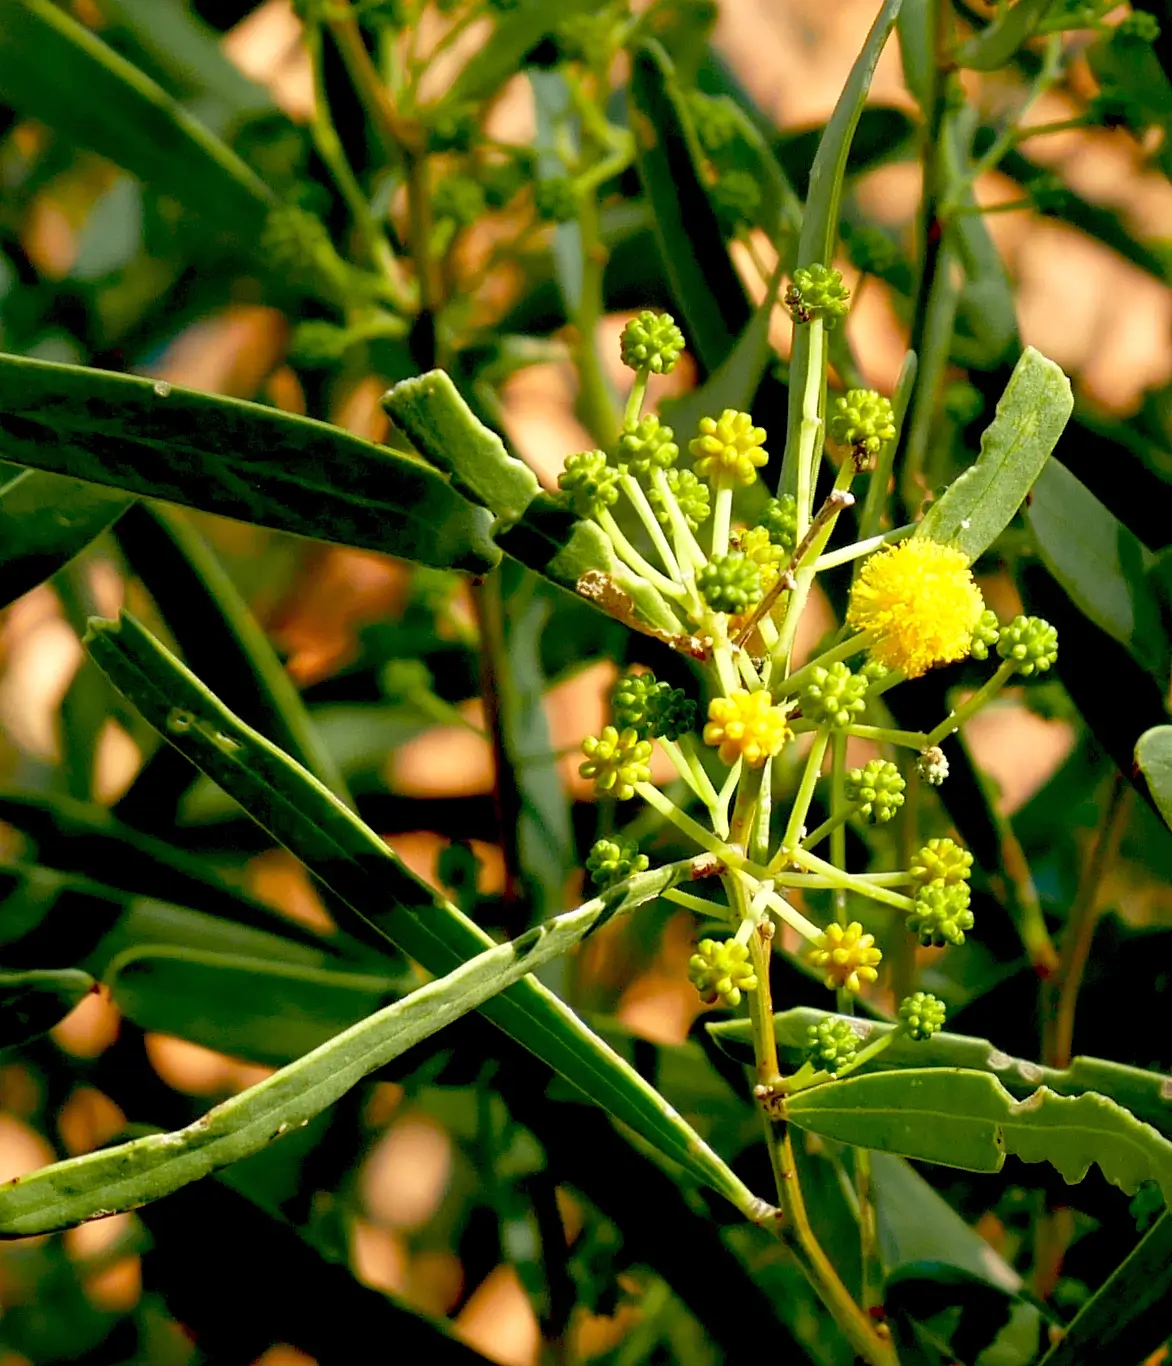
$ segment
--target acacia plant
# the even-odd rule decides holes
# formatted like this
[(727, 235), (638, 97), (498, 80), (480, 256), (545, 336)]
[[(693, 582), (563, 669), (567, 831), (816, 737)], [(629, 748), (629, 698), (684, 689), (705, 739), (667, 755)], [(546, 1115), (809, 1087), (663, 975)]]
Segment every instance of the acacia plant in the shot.
[[(1133, 139), (1163, 175), (1172, 92), (1158, 21), (1105, 2), (883, 0), (828, 123), (811, 135), (773, 129), (708, 43), (717, 9), (703, 1), (297, 0), (313, 113), (298, 125), (228, 65), (206, 22), (177, 0), (0, 0), (0, 250), (0, 575), (7, 605), (42, 583), (87, 652), (59, 707), (59, 762), (3, 751), (2, 1096), (58, 1158), (0, 1187), (0, 1236), (18, 1240), (137, 1210), (106, 1258), (142, 1255), (145, 1295), (116, 1314), (84, 1297), (94, 1265), (59, 1237), (6, 1248), (0, 1344), (27, 1361), (248, 1360), (285, 1341), (323, 1362), (368, 1359), (373, 1341), (452, 1362), (484, 1359), (421, 1301), (364, 1285), (351, 1256), (378, 1080), (446, 1129), (460, 1157), (440, 1209), (407, 1250), (454, 1253), (469, 1282), (508, 1262), (529, 1299), (549, 1362), (800, 1362), (1007, 1366), (1155, 1362), (1172, 1328), (1172, 1130), (1165, 1036), (1141, 1012), (1168, 1010), (1167, 904), (1141, 929), (1105, 912), (1121, 886), (1153, 887), (1170, 864), (1166, 524), (1167, 394), (1114, 423), (1078, 403), (1063, 370), (1018, 338), (1012, 284), (988, 233), (976, 182), (998, 167), (1022, 186), (1006, 209), (1058, 218), (1162, 278), (1168, 253), (1033, 163), (1034, 139), (1098, 124)], [(362, 634), (347, 667), (299, 691), (252, 606), (318, 552), (304, 538), (393, 556), (412, 567), (406, 605)], [(287, 376), (311, 413), (186, 389), (149, 372), (173, 337), (244, 298), (288, 316)], [(1036, 796), (1010, 818), (965, 743), (968, 722), (1007, 699), (1068, 726), (1074, 748)], [(591, 449), (568, 453), (549, 489), (509, 445), (501, 391), (520, 369), (568, 364)], [(492, 742), (495, 799), (409, 800), (386, 778), (386, 752), (443, 722), (472, 728)], [(649, 1043), (617, 1022), (617, 995), (684, 915), (698, 1018), (686, 1043)], [(582, 740), (573, 802), (541, 706), (547, 685), (601, 658), (618, 666), (605, 726)], [(168, 1034), (270, 1069), (208, 1110), (160, 1082), (143, 1039)], [(852, 344), (851, 301), (881, 287), (907, 332), (906, 357), (892, 395), (867, 386)], [(246, 865), (277, 845), (310, 874), (332, 929), (309, 929), (249, 892)], [(39, 197), (84, 186), (90, 195), (78, 261), (54, 275), (29, 248)], [(919, 161), (921, 212), (898, 234), (865, 221), (855, 187), (880, 160)], [(65, 1055), (48, 1033), (93, 990), (122, 1013), (119, 1043), (94, 1058)], [(328, 422), (337, 393), (373, 376), (386, 387), (387, 440), (369, 441)], [(61, 1114), (79, 1090), (103, 1094), (119, 1116), (109, 1142), (71, 1145)], [(137, 745), (136, 773), (115, 801), (101, 795), (97, 754), (111, 718)], [(919, 116), (867, 105), (871, 76), (893, 40)], [(533, 146), (494, 136), (493, 110), (518, 75), (537, 113)], [(383, 838), (423, 826), (444, 838), (435, 884), (412, 873)], [(1081, 102), (1074, 118), (1029, 126), (1032, 104), (1055, 90)], [(487, 892), (476, 839), (503, 851), (503, 891)], [(621, 394), (599, 323), (621, 311)], [(257, 527), (244, 554), (225, 548), (223, 517)], [(991, 73), (1017, 94), (995, 119), (982, 92)], [(684, 366), (697, 381), (654, 406), (658, 380)], [(99, 570), (118, 584), (124, 610), (99, 612)], [(455, 706), (480, 693), (483, 733)], [(598, 971), (601, 942), (623, 981)], [(610, 1325), (596, 1351), (581, 1328)]]

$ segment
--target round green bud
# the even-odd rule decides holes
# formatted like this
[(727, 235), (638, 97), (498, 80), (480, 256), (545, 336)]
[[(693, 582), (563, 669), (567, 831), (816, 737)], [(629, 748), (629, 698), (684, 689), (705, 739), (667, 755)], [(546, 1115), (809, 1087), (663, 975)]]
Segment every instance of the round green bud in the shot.
[(1043, 215), (1054, 215), (1062, 211), (1070, 202), (1070, 191), (1064, 181), (1055, 173), (1043, 172), (1031, 178), (1024, 187), (1039, 213)]
[(310, 320), (298, 324), (291, 337), (290, 352), (294, 362), (306, 368), (327, 368), (339, 362), (351, 343), (351, 335), (348, 330), (323, 320)]
[[(671, 467), (666, 470), (666, 482), (688, 527), (694, 531), (710, 516), (710, 488), (691, 471)], [(670, 525), (671, 517), (658, 488), (653, 484), (650, 491), (650, 497), (657, 519), (666, 526)]]
[(979, 389), (968, 380), (958, 380), (948, 385), (944, 391), (943, 400), (944, 409), (950, 420), (960, 426), (966, 426), (975, 421), (984, 412), (985, 400)]
[(1019, 615), (1001, 629), (996, 651), (1003, 660), (1015, 662), (1019, 674), (1027, 676), (1048, 671), (1056, 662), (1058, 650), (1056, 629), (1043, 619)]
[(920, 848), (914, 857), (910, 871), (919, 885), (927, 885), (935, 881), (951, 884), (967, 881), (971, 875), (973, 855), (949, 838), (933, 838)]
[(558, 477), (559, 487), (570, 496), (575, 512), (582, 518), (595, 516), (603, 508), (611, 506), (618, 500), (618, 470), (608, 465), (605, 453), (601, 449), (569, 455), (566, 460), (564, 469)]
[(899, 1007), (898, 1015), (907, 1033), (913, 1040), (920, 1041), (926, 1040), (942, 1029), (946, 1019), (946, 1009), (943, 1003), (933, 995), (922, 992), (917, 992), (903, 999)]
[(480, 182), (467, 175), (455, 174), (444, 178), (435, 185), (431, 198), (432, 213), (436, 219), (450, 219), (460, 227), (469, 227), (484, 214), (486, 206), (485, 192)]
[(887, 677), (891, 671), (885, 664), (873, 658), (868, 658), (857, 671), (866, 681), (869, 689)]
[(969, 906), (970, 894), (967, 882), (945, 883), (937, 881), (918, 888), (915, 898), (915, 908), (907, 914), (906, 925), (909, 932), (917, 936), (923, 946), (960, 945), (965, 942), (965, 933), (973, 928), (974, 918)]
[(973, 632), (971, 648), (971, 653), (974, 658), (980, 661), (987, 659), (991, 648), (997, 645), (1000, 635), (1000, 626), (996, 613), (986, 608), (982, 613)]
[(786, 291), (785, 302), (796, 323), (806, 323), (820, 315), (828, 329), (847, 313), (850, 292), (845, 286), (841, 273), (835, 268), (816, 263), (806, 267), (800, 267), (794, 271), (790, 288)]
[(1133, 10), (1124, 17), (1116, 27), (1111, 40), (1124, 44), (1153, 44), (1159, 39), (1161, 31), (1160, 24), (1154, 15), (1140, 10)]
[(534, 206), (538, 217), (544, 221), (563, 223), (572, 221), (577, 217), (580, 207), (580, 196), (574, 180), (566, 175), (538, 179), (534, 186)]
[(861, 272), (885, 279), (892, 274), (901, 259), (897, 245), (885, 231), (873, 225), (865, 224), (856, 226), (843, 222), (841, 232), (848, 257), (852, 265)]
[(739, 552), (731, 552), (713, 559), (696, 574), (696, 586), (707, 605), (714, 611), (733, 614), (741, 613), (761, 600), (763, 593), (759, 566)]
[(655, 374), (667, 374), (673, 370), (685, 346), (683, 334), (670, 314), (644, 310), (626, 324), (619, 339), (622, 364), (635, 371), (648, 370)]
[(894, 411), (890, 400), (871, 389), (852, 389), (834, 399), (829, 425), (829, 434), (837, 442), (869, 456), (878, 455), (885, 444), (895, 438)]
[(853, 673), (845, 663), (838, 661), (827, 667), (817, 666), (811, 672), (809, 680), (802, 688), (799, 695), (802, 716), (820, 725), (827, 725), (834, 729), (842, 729), (856, 721), (866, 708), (867, 679), (861, 675)]
[(434, 681), (431, 672), (422, 660), (404, 657), (388, 660), (380, 672), (380, 682), (383, 695), (391, 700), (408, 700), (414, 695), (432, 693)]
[(674, 740), (695, 729), (696, 705), (681, 688), (674, 688), (666, 681), (657, 681), (651, 672), (628, 675), (617, 683), (611, 694), (612, 717), (617, 728), (635, 730), (641, 740), (660, 738)]
[(618, 446), (618, 460), (626, 464), (631, 472), (638, 475), (647, 474), (653, 466), (667, 469), (675, 464), (679, 455), (679, 446), (675, 443), (673, 428), (661, 423), (656, 414), (642, 416), (637, 422), (625, 426), (620, 436)]
[(585, 864), (593, 882), (601, 890), (605, 890), (635, 874), (645, 871), (650, 865), (646, 855), (639, 853), (637, 844), (633, 841), (600, 839), (592, 847)]
[(733, 939), (723, 941), (704, 939), (699, 942), (696, 952), (689, 961), (689, 978), (706, 1004), (721, 1004), (734, 1008), (740, 1004), (743, 992), (757, 989), (757, 980), (749, 955), (749, 948)]
[(923, 751), (916, 758), (916, 772), (921, 780), (932, 786), (941, 786), (948, 776), (949, 766), (947, 757), (939, 746), (931, 746)]
[(738, 122), (734, 103), (726, 96), (712, 97), (697, 91), (687, 93), (686, 102), (699, 142), (705, 151), (710, 154), (721, 150), (736, 138), (738, 131)]
[(845, 779), (845, 795), (848, 802), (858, 808), (858, 813), (864, 820), (875, 823), (884, 823), (891, 820), (904, 802), (905, 781), (895, 764), (888, 760), (873, 759), (862, 767), (849, 770)]
[(808, 1027), (806, 1059), (815, 1067), (835, 1076), (857, 1056), (861, 1041), (849, 1019), (836, 1016), (829, 1016)]
[(650, 780), (650, 761), (652, 746), (650, 740), (641, 740), (634, 729), (625, 729), (621, 732), (612, 726), (606, 726), (599, 737), (589, 736), (582, 742), (582, 750), (587, 760), (578, 767), (580, 776), (594, 781), (595, 796), (612, 796), (619, 800), (628, 800), (634, 796), (634, 784)]
[(797, 509), (796, 498), (791, 494), (784, 494), (777, 498), (769, 498), (757, 519), (756, 525), (765, 529), (771, 542), (788, 554), (795, 550), (797, 539)]
[(710, 198), (718, 218), (727, 231), (734, 231), (742, 225), (750, 225), (754, 223), (761, 204), (761, 190), (755, 178), (748, 172), (737, 170), (729, 170), (718, 177), (710, 190)]

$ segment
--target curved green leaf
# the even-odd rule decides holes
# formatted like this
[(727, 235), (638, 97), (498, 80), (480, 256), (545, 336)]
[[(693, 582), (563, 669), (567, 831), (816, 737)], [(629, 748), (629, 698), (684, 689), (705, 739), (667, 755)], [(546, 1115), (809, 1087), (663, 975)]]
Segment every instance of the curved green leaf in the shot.
[(1172, 828), (1172, 726), (1158, 726), (1147, 730), (1138, 740), (1135, 750), (1135, 764), (1146, 780), (1150, 795), (1165, 822)]
[(956, 49), (954, 60), (958, 67), (982, 71), (993, 71), (1007, 64), (1013, 56), (1029, 39), (1040, 24), (1047, 11), (1054, 7), (1054, 0), (1018, 0), (1015, 4), (1005, 9), (999, 17)]
[(490, 513), (467, 503), (437, 474), (419, 462), (329, 425), (248, 402), (204, 394), (158, 382), (86, 368), (0, 355), (0, 447), (8, 458), (30, 466), (303, 535), (372, 549), (433, 566), (484, 572), (500, 558), (489, 537)]
[(243, 161), (150, 79), (49, 0), (0, 0), (0, 91), (6, 104), (39, 120), (74, 143), (102, 154), (143, 181), (243, 239), (257, 239), (276, 197)]
[(1133, 1194), (1146, 1179), (1158, 1182), (1167, 1200), (1172, 1194), (1172, 1142), (1108, 1098), (1092, 1092), (1065, 1098), (1043, 1086), (1018, 1101), (990, 1074), (956, 1069), (915, 1069), (854, 1076), (799, 1092), (786, 1100), (786, 1116), (796, 1126), (841, 1142), (976, 1172), (999, 1172), (1008, 1153), (1028, 1162), (1049, 1161), (1071, 1185), (1082, 1180), (1097, 1162), (1107, 1180)]
[(312, 1119), (369, 1074), (571, 948), (617, 900), (630, 907), (652, 899), (670, 883), (677, 870), (670, 867), (641, 875), (505, 944), (489, 948), (455, 969), (348, 1029), (264, 1081), (221, 1104), (181, 1131), (152, 1135), (49, 1166), (0, 1187), (0, 1236), (13, 1237), (52, 1231), (148, 1203), (258, 1151)]
[[(119, 622), (92, 621), (86, 642), (96, 663), (162, 735), (241, 803), (252, 818), (286, 846), (365, 923), (373, 926), (432, 973), (445, 973), (483, 951), (492, 942), (480, 928), (406, 870), (381, 839), (304, 770), (231, 713), (133, 618), (125, 614)], [(757, 1211), (760, 1205), (727, 1166), (662, 1099), (555, 995), (528, 977), (507, 992), (484, 1002), (484, 1014), (592, 1099), (744, 1211)], [(630, 883), (632, 890), (665, 887), (685, 864), (651, 874), (653, 884)]]
[(0, 487), (0, 608), (7, 605), (36, 585), (51, 577), (119, 518), (134, 501), (122, 493), (36, 470), (23, 470)]
[(54, 969), (17, 972), (0, 972), (0, 1049), (14, 1047), (45, 1034), (69, 1014), (77, 1004), (99, 986), (88, 973), (74, 969)]
[(960, 548), (971, 562), (987, 549), (1013, 518), (1042, 471), (1074, 407), (1070, 383), (1060, 368), (1029, 346), (1023, 352), (998, 403), (994, 419), (981, 437), (981, 452), (974, 464), (960, 474), (928, 511), (914, 534)]

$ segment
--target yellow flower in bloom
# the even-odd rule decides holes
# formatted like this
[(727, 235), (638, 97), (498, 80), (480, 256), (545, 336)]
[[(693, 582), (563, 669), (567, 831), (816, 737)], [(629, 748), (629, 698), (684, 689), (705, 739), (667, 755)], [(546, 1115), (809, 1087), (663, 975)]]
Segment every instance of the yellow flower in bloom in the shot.
[(934, 665), (960, 660), (969, 654), (974, 630), (985, 606), (962, 551), (924, 539), (913, 539), (877, 551), (864, 564), (851, 593), (846, 622), (864, 631), (878, 631), (881, 637), (871, 648), (872, 657), (890, 669), (902, 669), (910, 679), (921, 675)]
[(749, 485), (757, 479), (756, 469), (766, 464), (769, 453), (762, 447), (766, 437), (765, 429), (754, 426), (750, 414), (726, 408), (718, 419), (707, 417), (701, 419), (699, 425), (700, 435), (690, 442), (689, 449), (695, 458), (694, 471), (699, 478), (717, 481), (723, 478)]
[(883, 957), (871, 933), (864, 934), (860, 922), (855, 921), (845, 927), (832, 923), (821, 936), (814, 941), (808, 959), (812, 966), (822, 971), (825, 986), (829, 989), (844, 988), (858, 994), (863, 983), (872, 983), (878, 978), (876, 967)]
[(776, 755), (792, 734), (783, 709), (773, 704), (769, 690), (763, 689), (751, 692), (738, 688), (727, 697), (715, 698), (709, 704), (709, 719), (703, 733), (705, 743), (719, 747), (719, 756), (724, 763), (730, 766), (742, 757), (750, 767), (760, 767), (766, 758)]

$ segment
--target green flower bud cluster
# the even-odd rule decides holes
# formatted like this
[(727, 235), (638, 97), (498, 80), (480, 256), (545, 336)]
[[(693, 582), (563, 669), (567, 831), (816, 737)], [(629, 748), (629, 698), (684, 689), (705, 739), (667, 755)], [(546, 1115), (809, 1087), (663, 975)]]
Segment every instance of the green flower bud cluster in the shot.
[(848, 257), (852, 265), (861, 272), (884, 280), (892, 274), (899, 262), (900, 257), (898, 248), (885, 231), (871, 224), (854, 226), (844, 222), (841, 230)]
[(1044, 619), (1019, 615), (1001, 629), (996, 651), (1003, 660), (1015, 662), (1019, 674), (1026, 676), (1048, 671), (1057, 661), (1057, 630)]
[(1161, 31), (1159, 23), (1155, 16), (1140, 10), (1133, 10), (1120, 21), (1112, 36), (1113, 40), (1122, 43), (1153, 44), (1159, 39)]
[(428, 150), (432, 152), (467, 151), (479, 132), (476, 106), (466, 102), (453, 105), (441, 104), (428, 112)]
[(761, 204), (761, 190), (755, 178), (746, 171), (731, 169), (720, 175), (710, 189), (710, 198), (718, 218), (727, 231), (734, 231), (742, 225), (753, 225)]
[(899, 1007), (898, 1014), (906, 1032), (913, 1040), (924, 1041), (942, 1029), (946, 1019), (946, 1009), (943, 1003), (933, 995), (922, 992), (917, 992), (903, 999)]
[(350, 300), (356, 293), (365, 292), (363, 276), (339, 256), (323, 223), (312, 213), (294, 205), (282, 205), (270, 210), (259, 243), (259, 257), (267, 262), (273, 272), (282, 276), (295, 286), (308, 290), (319, 290), (332, 299)]
[(884, 445), (895, 438), (894, 411), (890, 400), (871, 389), (853, 389), (835, 398), (828, 432), (836, 442), (851, 447), (857, 452), (872, 456), (878, 455)]
[(469, 175), (455, 174), (444, 178), (435, 185), (431, 196), (432, 211), (436, 220), (449, 219), (460, 227), (469, 227), (484, 214), (486, 206), (485, 192), (480, 182)]
[(618, 471), (608, 464), (605, 452), (594, 450), (570, 455), (566, 460), (564, 469), (558, 477), (559, 488), (569, 495), (576, 513), (583, 518), (596, 516), (600, 510), (613, 505), (618, 499)]
[(579, 215), (580, 197), (574, 180), (567, 176), (554, 176), (536, 180), (534, 187), (534, 206), (538, 218), (544, 221), (562, 223), (573, 221)]
[(842, 730), (853, 722), (866, 710), (866, 695), (869, 685), (868, 680), (860, 674), (853, 673), (845, 663), (838, 661), (827, 667), (818, 666), (811, 671), (810, 679), (800, 691), (800, 704), (802, 716), (819, 724)]
[(760, 567), (738, 550), (711, 560), (696, 573), (696, 586), (705, 602), (713, 611), (733, 614), (740, 613), (759, 602), (763, 594)]
[[(694, 531), (709, 517), (711, 508), (709, 487), (690, 470), (681, 470), (673, 467), (666, 470), (666, 479), (670, 493), (674, 496), (678, 507), (689, 528)], [(658, 488), (653, 485), (650, 491), (650, 497), (657, 519), (666, 526), (671, 524), (671, 515), (664, 503)]]
[(649, 414), (642, 417), (635, 423), (627, 424), (619, 438), (617, 457), (620, 462), (626, 464), (633, 474), (646, 475), (652, 467), (669, 468), (675, 464), (679, 455), (679, 448), (674, 439), (674, 431), (670, 426), (661, 423), (657, 415)]
[(916, 853), (910, 871), (917, 882), (925, 886), (937, 881), (950, 885), (969, 881), (973, 862), (973, 855), (949, 838), (933, 838)]
[(797, 509), (796, 498), (791, 494), (784, 494), (779, 497), (769, 499), (757, 519), (756, 526), (765, 529), (771, 542), (788, 554), (796, 548), (797, 538)]
[(906, 929), (917, 936), (923, 946), (961, 945), (965, 940), (965, 933), (973, 928), (974, 918), (969, 906), (970, 894), (967, 882), (946, 883), (941, 881), (934, 881), (917, 889), (914, 908), (906, 917)]
[(585, 864), (593, 882), (601, 890), (605, 890), (635, 874), (645, 871), (649, 866), (648, 857), (639, 852), (637, 845), (634, 841), (599, 839), (592, 847)]
[(1149, 122), (1142, 103), (1124, 88), (1112, 85), (1104, 87), (1088, 101), (1086, 113), (1089, 121), (1108, 128), (1126, 128), (1136, 131), (1142, 130)]
[(794, 271), (790, 288), (786, 292), (784, 300), (796, 323), (809, 323), (816, 316), (821, 316), (828, 329), (847, 313), (850, 292), (845, 286), (841, 273), (835, 268), (816, 263), (806, 267), (799, 267)]
[(891, 670), (880, 661), (873, 658), (869, 658), (857, 671), (866, 681), (869, 688), (880, 682), (890, 674)]
[(620, 338), (620, 351), (623, 364), (634, 371), (647, 370), (655, 374), (667, 374), (673, 370), (685, 346), (683, 334), (670, 314), (644, 310), (626, 324)]
[(916, 757), (916, 771), (919, 778), (931, 786), (940, 787), (949, 775), (949, 764), (946, 756), (940, 746), (931, 746)]
[(307, 368), (323, 368), (331, 366), (340, 360), (351, 343), (351, 333), (346, 329), (323, 320), (308, 320), (297, 325), (293, 332), (290, 343), (290, 353), (295, 362)]
[(697, 137), (704, 151), (710, 154), (720, 151), (736, 138), (738, 130), (738, 122), (732, 101), (726, 97), (712, 97), (693, 90), (685, 98)]
[(508, 204), (530, 180), (531, 174), (527, 158), (520, 155), (512, 155), (504, 159), (489, 162), (479, 171), (487, 205), (498, 209)]
[(991, 648), (997, 645), (1000, 635), (1000, 626), (996, 613), (989, 609), (984, 609), (973, 631), (971, 653), (975, 659), (982, 661), (988, 658)]
[(862, 767), (850, 770), (845, 777), (845, 795), (850, 805), (858, 807), (858, 813), (864, 820), (875, 823), (884, 823), (891, 820), (904, 802), (905, 781), (895, 764), (888, 760), (873, 759)]
[(579, 766), (579, 772), (582, 777), (593, 780), (595, 795), (599, 797), (612, 796), (619, 800), (628, 800), (634, 796), (634, 784), (650, 781), (651, 740), (641, 739), (633, 728), (627, 728), (620, 732), (613, 726), (606, 726), (599, 737), (589, 736), (582, 741), (582, 750), (587, 760)]
[(767, 463), (768, 454), (763, 445), (767, 435), (765, 429), (754, 425), (750, 414), (726, 408), (718, 418), (704, 417), (699, 422), (699, 435), (689, 443), (689, 449), (695, 459), (696, 476), (714, 481), (725, 481), (751, 485), (757, 478), (756, 470)]
[(665, 681), (658, 681), (652, 672), (628, 674), (616, 685), (611, 694), (611, 707), (614, 724), (621, 730), (633, 729), (641, 740), (660, 738), (675, 740), (695, 729), (696, 703), (687, 697), (683, 689), (673, 687)]
[(855, 1059), (860, 1047), (860, 1038), (849, 1020), (839, 1016), (828, 1016), (816, 1024), (808, 1026), (806, 1058), (813, 1066), (834, 1076)]
[(1024, 186), (1026, 192), (1032, 199), (1038, 212), (1044, 215), (1053, 215), (1061, 212), (1070, 200), (1070, 189), (1059, 176), (1050, 172), (1045, 172), (1032, 177)]
[(755, 990), (758, 984), (749, 956), (749, 947), (732, 939), (724, 941), (704, 939), (697, 946), (697, 951), (689, 960), (689, 978), (706, 1004), (722, 1004), (733, 1008), (740, 1004), (743, 992)]

